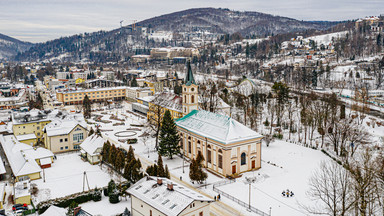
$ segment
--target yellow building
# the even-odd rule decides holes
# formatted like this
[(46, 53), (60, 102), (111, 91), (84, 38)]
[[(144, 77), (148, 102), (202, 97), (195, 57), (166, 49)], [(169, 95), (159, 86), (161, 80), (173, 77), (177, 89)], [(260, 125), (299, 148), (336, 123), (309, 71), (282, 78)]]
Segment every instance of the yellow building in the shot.
[(78, 84), (85, 82), (85, 80), (81, 78), (79, 78), (75, 80), (75, 83)]
[(57, 153), (69, 151), (80, 150), (80, 144), (87, 138), (88, 134), (86, 127), (86, 123), (83, 119), (79, 121), (75, 119), (71, 120), (66, 120), (62, 121), (60, 120), (56, 120), (52, 122), (45, 127), (44, 134), (44, 143), (46, 148), (50, 150), (54, 153)]
[[(46, 125), (52, 121), (48, 119), (48, 115), (43, 111), (37, 110), (35, 109), (25, 113), (12, 112), (12, 121), (13, 123), (12, 128), (13, 132), (16, 137), (20, 137), (22, 142), (31, 145), (31, 143), (35, 144), (39, 141), (42, 141), (43, 137), (43, 130)], [(31, 134), (34, 134), (36, 138), (31, 138), (34, 136)]]
[(17, 204), (26, 204), (30, 205), (31, 203), (31, 194), (30, 190), (31, 188), (29, 179), (24, 181), (16, 182), (14, 185), (14, 203)]
[(88, 89), (74, 90), (57, 90), (56, 92), (57, 100), (65, 105), (72, 105), (81, 104), (86, 94), (92, 102), (101, 102), (109, 100), (120, 100), (125, 99), (126, 93), (126, 87), (111, 87), (109, 88)]

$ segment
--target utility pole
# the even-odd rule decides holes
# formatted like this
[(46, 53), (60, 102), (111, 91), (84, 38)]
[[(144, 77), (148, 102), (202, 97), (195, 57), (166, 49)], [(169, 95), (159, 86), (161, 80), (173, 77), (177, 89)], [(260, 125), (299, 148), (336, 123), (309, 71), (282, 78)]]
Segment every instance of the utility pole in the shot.
[(250, 211), (251, 211), (251, 184), (255, 182), (256, 181), (256, 177), (246, 177), (244, 181), (244, 183), (249, 185), (249, 206), (247, 210)]

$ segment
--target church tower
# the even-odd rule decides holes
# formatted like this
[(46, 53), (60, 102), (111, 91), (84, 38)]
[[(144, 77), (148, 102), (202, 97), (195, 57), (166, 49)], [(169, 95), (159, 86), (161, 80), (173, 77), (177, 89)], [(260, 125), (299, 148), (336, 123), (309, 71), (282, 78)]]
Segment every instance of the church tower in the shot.
[(188, 61), (187, 66), (187, 74), (185, 79), (185, 83), (182, 86), (182, 98), (183, 96), (182, 102), (183, 116), (187, 115), (188, 114), (193, 110), (198, 110), (198, 85), (196, 85), (191, 68), (190, 61)]

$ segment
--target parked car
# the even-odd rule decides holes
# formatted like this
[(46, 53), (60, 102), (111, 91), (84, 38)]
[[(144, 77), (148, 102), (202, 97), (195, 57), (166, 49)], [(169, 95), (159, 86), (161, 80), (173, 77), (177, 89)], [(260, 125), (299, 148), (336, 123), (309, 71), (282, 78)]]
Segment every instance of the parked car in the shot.
[(28, 210), (28, 205), (24, 203), (25, 204), (14, 204), (12, 208), (13, 211), (22, 210)]

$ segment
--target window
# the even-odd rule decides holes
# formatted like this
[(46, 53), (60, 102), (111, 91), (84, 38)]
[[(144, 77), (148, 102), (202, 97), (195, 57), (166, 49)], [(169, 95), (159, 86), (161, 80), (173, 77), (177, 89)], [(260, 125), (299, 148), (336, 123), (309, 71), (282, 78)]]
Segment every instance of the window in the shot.
[(80, 145), (74, 145), (74, 147), (72, 147), (76, 150), (80, 149)]
[(244, 151), (241, 155), (241, 165), (245, 165), (246, 163), (246, 154)]
[(192, 95), (191, 98), (191, 103), (194, 103), (194, 95)]
[(191, 141), (188, 141), (188, 152), (191, 153)]
[(64, 138), (66, 139), (63, 141), (68, 142), (68, 138)]
[(150, 216), (152, 216), (152, 210), (150, 210)]
[(218, 155), (218, 166), (221, 170), (223, 167), (223, 162), (222, 155)]
[(208, 154), (207, 157), (207, 162), (210, 163), (211, 163), (211, 150), (208, 150), (207, 153)]
[(203, 212), (201, 212), (200, 211), (199, 216), (203, 216)]
[(81, 142), (79, 141), (83, 140), (83, 133), (79, 133), (77, 134), (73, 134), (73, 141), (76, 142)]
[(40, 133), (37, 133), (37, 136), (40, 136)]
[(63, 147), (60, 147), (60, 150), (63, 150)]
[(65, 146), (65, 149), (68, 149), (68, 146)]
[(63, 141), (63, 139), (60, 139), (60, 143), (64, 142)]

